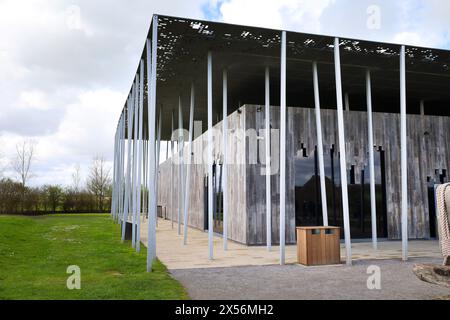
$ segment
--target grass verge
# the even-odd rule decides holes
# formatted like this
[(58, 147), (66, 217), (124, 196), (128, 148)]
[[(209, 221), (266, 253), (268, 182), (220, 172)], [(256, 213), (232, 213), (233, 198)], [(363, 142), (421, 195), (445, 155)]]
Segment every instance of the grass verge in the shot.
[[(137, 254), (129, 242), (121, 243), (119, 226), (113, 223), (108, 215), (59, 215), (52, 216), (31, 217), (13, 216), (0, 216), (0, 299), (35, 299), (39, 300), (54, 299), (126, 299), (137, 300), (144, 299), (169, 300), (188, 299), (187, 293), (180, 283), (172, 278), (163, 264), (158, 261), (154, 263), (154, 272), (146, 273), (146, 248), (141, 245), (141, 253)], [(81, 290), (68, 290), (66, 283), (70, 274), (65, 273), (70, 265), (77, 265), (81, 271)]]

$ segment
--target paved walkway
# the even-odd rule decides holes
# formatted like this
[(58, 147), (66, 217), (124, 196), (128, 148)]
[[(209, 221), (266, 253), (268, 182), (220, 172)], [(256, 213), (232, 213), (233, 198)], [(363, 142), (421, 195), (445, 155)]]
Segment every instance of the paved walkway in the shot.
[[(311, 267), (307, 268), (299, 265), (277, 266), (261, 266), (197, 269), (171, 270), (172, 276), (183, 284), (192, 299), (233, 300), (251, 300), (255, 299), (268, 300), (430, 300), (450, 295), (450, 289), (428, 284), (417, 279), (412, 270), (415, 263), (442, 263), (441, 259), (419, 258), (414, 258), (407, 262), (392, 260), (364, 260), (356, 261), (352, 267), (343, 266)], [(379, 267), (381, 272), (381, 290), (369, 290), (367, 286), (368, 275), (367, 270), (370, 265), (375, 265)]]
[[(172, 230), (170, 221), (159, 220), (157, 231), (157, 256), (168, 268), (173, 277), (180, 281), (193, 299), (206, 299), (243, 300), (252, 299), (299, 300), (320, 299), (324, 300), (337, 299), (354, 300), (377, 299), (391, 300), (416, 299), (433, 299), (450, 295), (450, 290), (419, 281), (412, 272), (415, 263), (442, 263), (438, 241), (410, 241), (409, 246), (410, 261), (401, 262), (401, 241), (388, 241), (380, 242), (378, 251), (373, 250), (370, 243), (352, 243), (354, 265), (350, 267), (344, 265), (316, 267), (306, 267), (296, 264), (296, 246), (286, 246), (286, 266), (279, 266), (279, 248), (275, 246), (270, 253), (263, 247), (249, 247), (229, 241), (229, 250), (224, 252), (221, 237), (214, 237), (214, 261), (208, 261), (208, 238), (207, 233), (192, 228), (188, 228), (188, 246), (183, 246), (183, 235), (177, 235), (177, 223)], [(381, 273), (381, 290), (368, 290), (367, 285), (367, 268), (372, 265), (379, 266)], [(143, 222), (141, 234), (143, 243), (147, 244), (147, 225)], [(341, 257), (345, 261), (345, 248), (341, 244)]]
[[(228, 243), (229, 251), (224, 251), (222, 238), (214, 236), (214, 261), (208, 261), (208, 238), (207, 233), (192, 228), (188, 228), (188, 245), (183, 246), (183, 235), (178, 236), (176, 222), (172, 230), (171, 222), (159, 219), (157, 233), (157, 256), (170, 270), (193, 269), (252, 266), (279, 265), (279, 247), (273, 247), (272, 251), (268, 252), (265, 247), (249, 247), (230, 241)], [(372, 260), (401, 259), (401, 241), (385, 241), (379, 243), (379, 251), (372, 250), (371, 243), (352, 243), (353, 260)], [(409, 254), (410, 258), (424, 257), (441, 259), (438, 241), (409, 241)], [(296, 264), (296, 246), (286, 246), (286, 264)], [(141, 233), (142, 242), (146, 245), (147, 241), (147, 226), (146, 222), (142, 224)], [(341, 244), (341, 255), (344, 262), (345, 259), (345, 247)]]

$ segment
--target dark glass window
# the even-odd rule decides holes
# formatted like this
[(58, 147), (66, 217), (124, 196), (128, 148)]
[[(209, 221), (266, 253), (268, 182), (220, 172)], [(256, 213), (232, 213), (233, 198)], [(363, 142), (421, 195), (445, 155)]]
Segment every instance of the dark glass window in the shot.
[[(303, 157), (295, 161), (295, 181), (296, 185), (295, 196), (296, 220), (297, 226), (318, 226), (323, 224), (321, 203), (320, 180), (318, 167), (317, 148), (307, 157)], [(371, 214), (369, 169), (367, 165), (358, 172), (356, 166), (352, 166), (351, 170), (347, 172), (349, 179), (348, 191), (349, 197), (349, 214), (352, 238), (371, 238)], [(328, 215), (330, 225), (343, 227), (339, 154), (333, 146), (329, 151), (324, 153), (325, 167)], [(384, 151), (380, 149), (375, 154), (375, 172), (378, 237), (387, 237), (386, 200), (384, 172)]]

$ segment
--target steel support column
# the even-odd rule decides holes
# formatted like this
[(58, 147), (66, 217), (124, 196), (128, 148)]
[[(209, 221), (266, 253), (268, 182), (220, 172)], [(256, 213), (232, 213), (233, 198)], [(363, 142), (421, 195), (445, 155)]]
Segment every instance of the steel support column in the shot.
[(335, 72), (336, 84), (337, 109), (338, 123), (339, 148), (340, 152), (340, 168), (341, 178), (342, 200), (344, 224), (344, 230), (346, 253), (346, 261), (347, 265), (351, 265), (352, 263), (351, 242), (348, 195), (347, 176), (347, 168), (346, 153), (345, 140), (344, 119), (343, 108), (342, 89), (341, 74), (340, 51), (340, 43), (339, 38), (335, 38), (334, 45)]
[[(153, 18), (151, 44), (147, 38), (147, 61), (149, 95), (148, 100), (148, 128), (150, 160), (149, 181), (149, 188), (154, 188), (155, 172), (155, 163), (156, 159), (155, 154), (155, 135), (156, 101), (156, 88), (157, 66), (157, 48), (158, 26), (158, 16), (154, 15)], [(148, 240), (147, 261), (147, 271), (151, 273), (153, 261), (156, 257), (156, 214), (155, 210), (156, 206), (156, 201), (154, 192), (149, 191), (149, 198)]]
[(194, 112), (195, 96), (195, 90), (194, 83), (191, 84), (190, 101), (189, 124), (189, 134), (188, 141), (189, 139), (188, 154), (187, 162), (186, 164), (187, 168), (185, 190), (185, 194), (184, 201), (185, 199), (184, 208), (184, 220), (183, 224), (184, 228), (183, 237), (183, 244), (186, 245), (187, 243), (188, 224), (189, 208), (190, 183), (192, 162), (192, 155), (193, 133)]
[(368, 138), (369, 160), (370, 182), (371, 215), (372, 241), (373, 249), (377, 250), (377, 224), (376, 201), (375, 176), (374, 151), (373, 122), (372, 105), (371, 78), (371, 74), (370, 70), (367, 70), (366, 75), (366, 86), (367, 106), (368, 128)]
[(222, 169), (223, 167), (222, 176), (223, 174), (222, 181), (223, 208), (223, 247), (226, 252), (228, 249), (228, 210), (229, 206), (228, 199), (228, 74), (226, 68), (223, 72), (223, 115), (222, 128), (223, 158)]
[(140, 73), (137, 74), (135, 103), (134, 112), (133, 139), (133, 154), (132, 187), (132, 247), (135, 248), (136, 232), (137, 203), (137, 176), (138, 156), (137, 152), (138, 146), (138, 129), (139, 103), (141, 91), (140, 84)]
[[(155, 151), (156, 155), (155, 168), (155, 178), (154, 182), (155, 198), (155, 211), (157, 215), (158, 200), (159, 188), (159, 171), (160, 155), (161, 137), (162, 117), (161, 108), (158, 114), (157, 133), (156, 149)], [(158, 226), (158, 218), (156, 214), (155, 220), (156, 218), (156, 226)]]
[(181, 235), (181, 221), (182, 213), (184, 213), (183, 207), (184, 207), (183, 199), (184, 181), (184, 141), (182, 104), (181, 100), (181, 96), (179, 96), (178, 113), (178, 123), (179, 127), (178, 136), (178, 141), (179, 149), (178, 147), (179, 166), (178, 177), (179, 175), (178, 184), (178, 216), (177, 220), (178, 226), (178, 235)]
[(124, 167), (125, 163), (125, 115), (124, 111), (121, 115), (120, 124), (120, 156), (119, 160), (120, 162), (119, 169), (120, 167), (119, 196), (119, 210), (118, 215), (116, 218), (116, 222), (119, 222), (124, 212), (124, 197), (125, 169)]
[(139, 105), (139, 110), (138, 115), (139, 119), (138, 126), (138, 137), (137, 144), (138, 142), (137, 159), (137, 196), (137, 200), (136, 223), (136, 238), (135, 243), (136, 251), (140, 253), (140, 232), (141, 210), (141, 196), (142, 188), (141, 184), (142, 168), (142, 160), (143, 126), (143, 115), (144, 87), (144, 60), (141, 60), (140, 66)]
[(345, 111), (350, 111), (350, 107), (349, 94), (347, 93), (346, 92), (344, 96), (344, 100), (345, 104), (344, 102)]
[(266, 242), (267, 250), (271, 252), (272, 244), (272, 222), (271, 181), (272, 172), (271, 171), (271, 129), (270, 120), (271, 122), (270, 113), (270, 70), (268, 66), (265, 69), (265, 157), (266, 175), (265, 179), (266, 185)]
[(174, 160), (175, 154), (174, 156), (175, 145), (173, 137), (174, 129), (174, 113), (172, 110), (171, 119), (171, 169), (171, 192), (170, 196), (171, 202), (170, 200), (171, 206), (171, 227), (173, 230), (174, 226), (174, 210), (175, 212), (173, 197), (174, 199)]
[(329, 226), (328, 217), (327, 196), (326, 192), (326, 188), (325, 171), (324, 164), (323, 141), (322, 133), (321, 112), (320, 98), (317, 62), (313, 62), (313, 85), (314, 89), (315, 111), (316, 125), (318, 157), (319, 163), (320, 180), (321, 192), (321, 198), (323, 221), (323, 226)]
[(402, 236), (402, 259), (407, 262), (408, 258), (408, 193), (407, 176), (408, 172), (407, 165), (407, 121), (406, 116), (407, 112), (406, 97), (406, 67), (405, 46), (402, 45), (400, 55), (400, 107), (401, 129), (401, 205)]
[(213, 141), (212, 136), (213, 123), (212, 104), (213, 103), (212, 96), (212, 53), (208, 51), (207, 60), (207, 105), (208, 129), (207, 140), (208, 138), (207, 147), (207, 160), (208, 182), (208, 237), (209, 259), (213, 261), (213, 172), (212, 168), (213, 160), (213, 153), (212, 145)]
[(284, 30), (281, 36), (281, 76), (280, 99), (281, 101), (280, 106), (281, 110), (280, 119), (280, 265), (285, 265), (285, 242), (286, 234), (285, 230), (286, 226), (285, 220), (286, 210), (286, 67), (287, 63), (286, 58), (286, 32)]
[(130, 210), (131, 205), (130, 201), (131, 183), (132, 156), (131, 152), (132, 150), (132, 144), (131, 146), (132, 138), (131, 139), (132, 131), (132, 121), (134, 105), (134, 101), (136, 92), (136, 81), (132, 88), (131, 93), (131, 97), (127, 103), (127, 130), (128, 128), (127, 137), (128, 141), (127, 142), (127, 154), (128, 152), (127, 161), (127, 168), (126, 177), (125, 192), (124, 209), (124, 213), (122, 219), (122, 243), (125, 239), (126, 228), (126, 224), (128, 219), (128, 214)]
[(115, 133), (114, 140), (114, 157), (113, 168), (112, 189), (112, 196), (111, 207), (111, 211), (110, 213), (112, 218), (115, 219), (117, 205), (116, 204), (117, 198), (118, 200), (117, 193), (117, 184), (118, 172), (117, 174), (118, 168), (118, 137), (119, 129), (117, 128)]

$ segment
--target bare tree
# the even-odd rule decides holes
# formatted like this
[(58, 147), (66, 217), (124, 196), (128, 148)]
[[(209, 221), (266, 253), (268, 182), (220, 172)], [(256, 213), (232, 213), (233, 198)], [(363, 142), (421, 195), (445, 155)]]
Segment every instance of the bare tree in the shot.
[(29, 180), (32, 176), (31, 170), (31, 166), (33, 159), (35, 150), (36, 142), (32, 140), (25, 140), (15, 146), (17, 151), (16, 156), (13, 160), (12, 165), (14, 170), (18, 175), (23, 188), (25, 188)]
[(75, 166), (74, 172), (72, 174), (72, 184), (73, 192), (74, 190), (77, 194), (80, 190), (81, 178), (81, 170), (80, 165), (78, 162)]
[(98, 205), (98, 210), (103, 211), (105, 199), (111, 184), (110, 169), (106, 167), (106, 164), (103, 157), (96, 156), (94, 159), (90, 168), (90, 171), (87, 183), (87, 187), (90, 192), (95, 195)]
[[(0, 149), (0, 178), (4, 177), (3, 176), (4, 169), (3, 156), (4, 158), (3, 150)], [(0, 145), (4, 145), (1, 136), (0, 138)]]
[[(2, 178), (4, 173), (4, 168), (3, 155), (0, 149), (0, 178)], [(1, 140), (0, 143), (1, 145)]]

